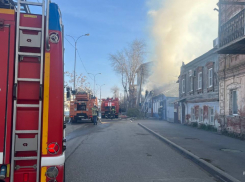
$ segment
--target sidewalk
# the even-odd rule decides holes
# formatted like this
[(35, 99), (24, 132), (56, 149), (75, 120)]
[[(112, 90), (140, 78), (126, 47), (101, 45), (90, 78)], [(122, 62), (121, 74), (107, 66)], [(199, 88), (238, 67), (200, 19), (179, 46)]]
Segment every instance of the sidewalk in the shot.
[(245, 172), (245, 141), (240, 140), (221, 135), (215, 132), (211, 132), (202, 130), (188, 126), (181, 125), (179, 124), (169, 123), (165, 121), (149, 120), (140, 120), (139, 123), (141, 123), (147, 127), (178, 145), (182, 147), (222, 170), (241, 181), (245, 182), (245, 175), (242, 173)]

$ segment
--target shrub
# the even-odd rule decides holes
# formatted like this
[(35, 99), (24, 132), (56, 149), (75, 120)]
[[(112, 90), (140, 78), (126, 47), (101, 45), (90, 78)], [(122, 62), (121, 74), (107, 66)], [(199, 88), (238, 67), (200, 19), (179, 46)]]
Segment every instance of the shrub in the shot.
[(140, 111), (136, 108), (129, 108), (127, 111), (127, 116), (130, 117), (140, 117), (141, 115)]
[(207, 125), (207, 130), (213, 131), (217, 131), (217, 127), (216, 129), (213, 125)]
[(196, 122), (192, 122), (191, 125), (193, 127), (198, 127), (198, 123)]
[(200, 129), (207, 130), (207, 125), (202, 123), (199, 125), (199, 127)]

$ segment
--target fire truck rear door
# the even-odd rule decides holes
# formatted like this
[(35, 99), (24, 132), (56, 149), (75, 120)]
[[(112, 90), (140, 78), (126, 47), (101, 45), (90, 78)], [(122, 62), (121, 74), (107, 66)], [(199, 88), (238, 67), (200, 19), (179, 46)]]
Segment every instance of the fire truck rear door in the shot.
[(0, 65), (0, 164), (3, 164), (3, 159), (4, 153), (5, 143), (6, 137), (5, 139), (6, 134), (7, 114), (7, 107), (8, 101), (7, 103), (8, 91), (8, 84), (9, 58), (10, 30), (8, 26), (6, 26), (1, 28), (0, 31), (0, 58), (1, 56)]

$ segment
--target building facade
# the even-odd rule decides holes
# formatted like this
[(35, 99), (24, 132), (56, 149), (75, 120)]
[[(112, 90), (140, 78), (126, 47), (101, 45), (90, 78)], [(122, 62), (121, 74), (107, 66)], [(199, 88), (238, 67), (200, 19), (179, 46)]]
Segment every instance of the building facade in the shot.
[[(219, 32), (219, 51), (220, 55), (219, 64), (220, 65), (219, 70), (219, 96), (220, 116), (219, 118), (221, 125), (222, 130), (226, 130), (230, 132), (241, 134), (245, 134), (245, 54), (245, 47), (244, 43), (245, 39), (245, 32), (244, 28), (245, 24), (245, 19), (244, 15), (245, 11), (245, 6), (242, 6), (234, 4), (225, 5), (220, 3)], [(237, 3), (234, 0), (233, 3)]]
[(179, 85), (175, 83), (171, 83), (173, 84), (167, 84), (163, 86), (153, 90), (149, 93), (147, 93), (143, 107), (144, 109), (145, 107), (146, 115), (146, 116), (155, 118), (171, 122), (174, 122), (174, 102), (179, 99), (178, 98), (178, 88)]
[(178, 80), (179, 86), (179, 97), (178, 116), (178, 120), (182, 123), (189, 123), (196, 122), (199, 124), (211, 125), (217, 128), (221, 125), (218, 123), (219, 108), (219, 81), (218, 76), (219, 64), (218, 59), (219, 55), (215, 52), (218, 50), (215, 47), (211, 50), (187, 64), (182, 64), (180, 75)]

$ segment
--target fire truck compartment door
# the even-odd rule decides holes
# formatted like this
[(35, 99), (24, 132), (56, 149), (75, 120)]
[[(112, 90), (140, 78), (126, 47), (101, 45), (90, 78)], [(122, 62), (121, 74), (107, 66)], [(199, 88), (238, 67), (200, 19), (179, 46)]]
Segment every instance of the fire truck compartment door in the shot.
[(9, 38), (10, 40), (9, 33), (9, 27), (5, 26), (3, 27), (4, 31), (0, 31), (0, 77), (0, 164), (4, 163), (3, 162), (3, 154), (5, 146), (5, 142), (6, 138), (5, 137), (5, 133), (7, 118), (6, 113), (7, 101), (6, 101), (8, 89), (8, 73), (9, 67), (8, 69), (9, 58), (8, 60), (9, 54)]
[(27, 47), (38, 47), (38, 49), (41, 45), (41, 32), (37, 32), (39, 33), (37, 35), (33, 34), (26, 34), (22, 32), (24, 31), (20, 30), (20, 46)]
[(35, 135), (35, 138), (19, 138), (17, 134), (16, 136), (15, 151), (37, 151), (37, 135)]

